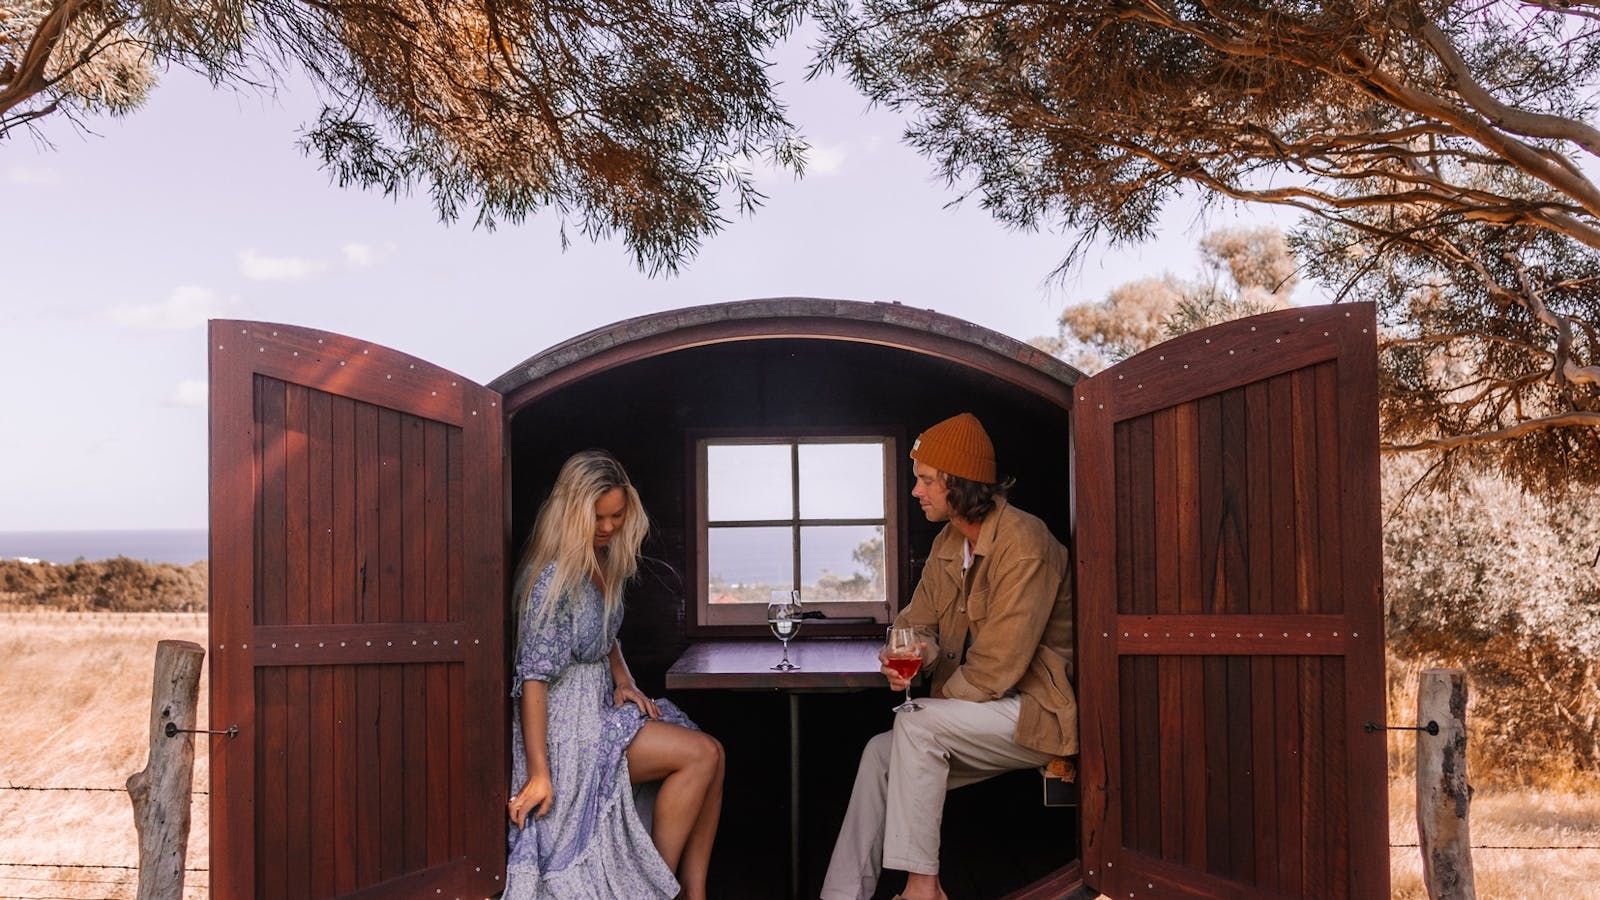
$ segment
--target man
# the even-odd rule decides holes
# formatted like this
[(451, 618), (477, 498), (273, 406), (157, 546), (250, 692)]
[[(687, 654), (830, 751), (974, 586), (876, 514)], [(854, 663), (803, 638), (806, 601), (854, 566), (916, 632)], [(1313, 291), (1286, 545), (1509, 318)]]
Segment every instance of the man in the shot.
[[(945, 791), (1011, 770), (1038, 767), (1056, 756), (1077, 753), (1076, 701), (1068, 679), (1073, 645), (1073, 614), (1067, 550), (1038, 518), (1007, 504), (1008, 482), (998, 482), (993, 444), (975, 416), (963, 413), (932, 426), (919, 437), (910, 451), (916, 482), (912, 492), (929, 521), (947, 523), (934, 542), (913, 597), (893, 625), (916, 628), (925, 641), (922, 670), (932, 689), (921, 710), (896, 713), (893, 730), (873, 737), (866, 747), (821, 893), (823, 900), (863, 900), (872, 896), (883, 867), (908, 872), (903, 900), (941, 900), (945, 897), (938, 878), (940, 829)], [(904, 690), (908, 682), (884, 665), (891, 689)]]

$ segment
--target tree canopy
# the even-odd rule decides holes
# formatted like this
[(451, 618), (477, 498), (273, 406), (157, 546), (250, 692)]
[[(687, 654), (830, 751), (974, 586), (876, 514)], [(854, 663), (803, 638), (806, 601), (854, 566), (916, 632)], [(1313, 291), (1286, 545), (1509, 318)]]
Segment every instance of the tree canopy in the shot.
[(1297, 283), (1298, 260), (1279, 228), (1265, 226), (1252, 228), (1224, 228), (1207, 234), (1198, 241), (1203, 272), (1197, 279), (1168, 272), (1118, 285), (1101, 301), (1069, 305), (1059, 316), (1057, 335), (1032, 339), (1034, 344), (1091, 374), (1171, 337), (1213, 324), (1286, 307)]
[(197, 3), (0, 0), (0, 141), (50, 114), (72, 117), (136, 108), (161, 66), (189, 66), (224, 84), (270, 80), (291, 66), (305, 70), (330, 99), (303, 141), (341, 183), (394, 192), (425, 188), (447, 221), (470, 211), (486, 227), (547, 208), (588, 236), (619, 235), (647, 271), (673, 270), (724, 223), (724, 204), (747, 208), (760, 201), (746, 167), (761, 154), (799, 172), (802, 148), (768, 79), (764, 55), (809, 13), (822, 31), (814, 68), (843, 71), (867, 97), (908, 115), (907, 136), (962, 198), (974, 198), (1001, 221), (1022, 228), (1055, 227), (1074, 234), (1069, 263), (1100, 237), (1129, 242), (1150, 236), (1165, 203), (1187, 186), (1209, 198), (1280, 204), (1307, 214), (1292, 237), (1309, 274), (1343, 297), (1379, 300), (1385, 325), (1383, 431), (1389, 450), (1442, 451), (1446, 470), (1465, 461), (1490, 462), (1532, 486), (1600, 480), (1600, 187), (1592, 175), (1600, 144), (1595, 118), (1600, 71), (1600, 0), (1014, 0), (621, 0), (552, 4), (513, 0), (213, 0)]
[(1303, 210), (1309, 218), (1295, 236), (1311, 273), (1340, 295), (1380, 300), (1386, 327), (1384, 433), (1390, 450), (1443, 450), (1452, 464), (1473, 457), (1492, 462), (1532, 484), (1600, 480), (1600, 301), (1594, 275), (1600, 244), (1600, 191), (1587, 170), (1600, 152), (1594, 90), (1600, 59), (1600, 4), (1581, 0), (1341, 0), (1334, 2), (1123, 0), (994, 3), (927, 0), (835, 0), (820, 11), (827, 38), (817, 65), (842, 70), (871, 98), (908, 114), (907, 138), (957, 191), (1018, 228), (1061, 227), (1086, 239), (1138, 240), (1150, 236), (1163, 204), (1188, 185), (1211, 197), (1278, 204)]
[(548, 207), (587, 236), (619, 234), (643, 269), (674, 269), (725, 222), (724, 203), (748, 208), (760, 201), (747, 169), (759, 157), (799, 171), (802, 149), (769, 82), (763, 55), (795, 21), (785, 4), (723, 0), (591, 0), (557, 4), (518, 0), (316, 0), (212, 0), (197, 3), (0, 0), (0, 142), (32, 127), (43, 117), (128, 113), (143, 101), (161, 68), (182, 65), (224, 85), (271, 84), (293, 65), (307, 73), (329, 100), (302, 142), (342, 184), (397, 192), (426, 188), (444, 220), (454, 221), (466, 210), (486, 228)]

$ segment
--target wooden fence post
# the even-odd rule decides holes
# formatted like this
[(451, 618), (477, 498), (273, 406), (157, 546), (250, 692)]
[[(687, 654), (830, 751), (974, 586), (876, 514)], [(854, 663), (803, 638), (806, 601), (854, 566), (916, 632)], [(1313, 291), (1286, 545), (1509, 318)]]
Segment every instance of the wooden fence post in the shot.
[[(1471, 792), (1466, 765), (1466, 733), (1465, 710), (1468, 695), (1464, 671), (1459, 669), (1427, 669), (1421, 673), (1418, 694), (1418, 730), (1416, 771), (1418, 832), (1424, 871), (1424, 883), (1430, 900), (1474, 900), (1475, 894), (1468, 816)], [(1429, 722), (1438, 724), (1437, 734), (1426, 730)]]
[(158, 642), (153, 685), (148, 759), (145, 769), (130, 776), (125, 784), (131, 797), (139, 840), (139, 863), (138, 900), (182, 900), (187, 849), (191, 820), (191, 796), (194, 756), (193, 734), (187, 732), (195, 727), (200, 672), (205, 650), (194, 642), (165, 640)]

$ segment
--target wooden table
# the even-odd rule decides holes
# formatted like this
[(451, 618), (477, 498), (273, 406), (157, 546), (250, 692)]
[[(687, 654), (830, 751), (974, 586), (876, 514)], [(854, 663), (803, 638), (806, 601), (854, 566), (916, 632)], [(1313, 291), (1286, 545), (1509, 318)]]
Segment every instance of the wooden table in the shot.
[(704, 641), (691, 644), (667, 672), (665, 680), (667, 690), (705, 689), (759, 691), (781, 691), (788, 694), (789, 716), (789, 799), (790, 823), (789, 898), (796, 900), (801, 896), (800, 871), (800, 770), (799, 766), (800, 740), (799, 693), (887, 689), (878, 656), (883, 641), (875, 638), (826, 638), (791, 641), (788, 650), (789, 659), (800, 667), (796, 670), (776, 671), (771, 668), (782, 656), (782, 647), (775, 639)]

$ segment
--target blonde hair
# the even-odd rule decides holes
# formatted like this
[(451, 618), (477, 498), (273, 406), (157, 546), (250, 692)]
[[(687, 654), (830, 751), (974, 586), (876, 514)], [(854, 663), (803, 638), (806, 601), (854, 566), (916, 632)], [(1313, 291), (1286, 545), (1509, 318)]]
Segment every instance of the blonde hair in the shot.
[[(578, 596), (584, 581), (599, 576), (606, 625), (621, 603), (624, 584), (636, 574), (639, 549), (650, 525), (638, 495), (621, 464), (607, 452), (587, 449), (570, 457), (562, 467), (548, 497), (540, 507), (533, 530), (521, 557), (514, 590), (519, 622), (527, 615), (532, 592), (541, 573), (553, 563), (554, 573), (537, 614), (540, 622), (549, 616), (562, 596)], [(612, 535), (603, 557), (595, 552), (596, 505), (612, 489), (622, 489), (625, 509), (621, 524)]]

